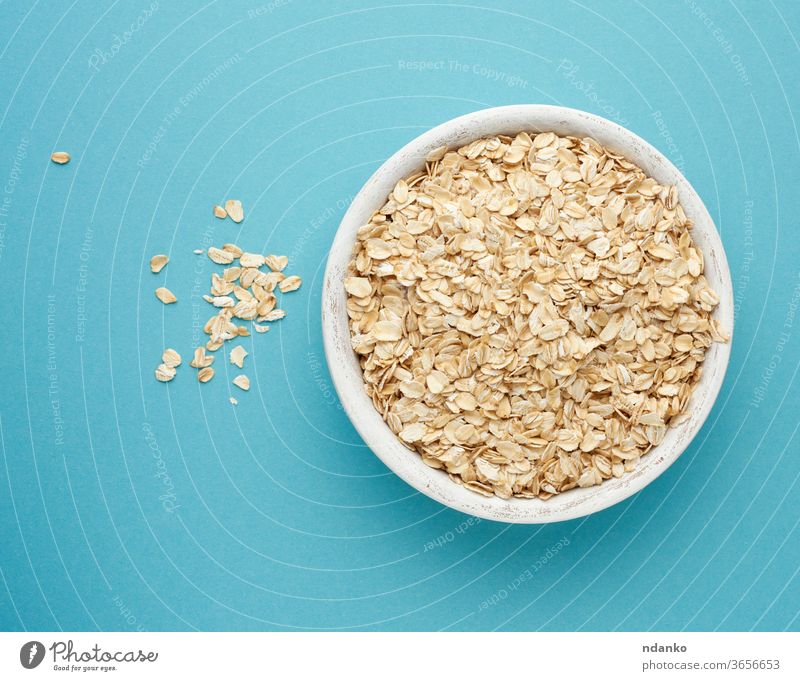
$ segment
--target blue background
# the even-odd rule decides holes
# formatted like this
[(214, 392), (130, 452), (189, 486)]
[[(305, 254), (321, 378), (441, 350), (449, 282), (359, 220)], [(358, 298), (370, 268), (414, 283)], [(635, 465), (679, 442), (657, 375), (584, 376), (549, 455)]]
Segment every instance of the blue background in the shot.
[[(0, 230), (2, 382), (0, 393), (0, 625), (7, 630), (263, 629), (792, 630), (799, 629), (800, 355), (798, 210), (800, 139), (793, 112), (800, 104), (800, 3), (789, 1), (376, 3), (274, 1), (65, 3), (6, 0), (0, 7)], [(479, 108), (521, 102), (568, 105), (616, 119), (659, 147), (683, 170), (705, 201), (722, 234), (734, 280), (737, 319), (730, 370), (710, 419), (682, 458), (654, 484), (622, 504), (582, 520), (546, 526), (509, 526), (471, 519), (415, 493), (385, 468), (360, 441), (335, 398), (323, 357), (319, 312), (322, 273), (332, 236), (350, 199), (381, 162), (414, 136), (447, 119)], [(163, 347), (175, 347), (188, 359), (208, 307), (191, 296), (196, 278), (204, 288), (215, 266), (192, 250), (230, 241), (255, 252), (286, 253), (305, 284), (287, 300), (288, 315), (267, 334), (246, 339), (252, 390), (230, 406), (232, 367), (220, 357), (215, 380), (201, 387), (185, 364), (169, 386), (152, 378)], [(213, 219), (210, 206), (232, 196), (245, 202), (243, 224)], [(165, 308), (152, 295), (162, 283), (177, 293), (179, 304)], [(150, 273), (146, 261), (160, 251), (172, 260), (159, 277)], [(56, 167), (48, 158), (56, 148), (72, 152), (72, 163)]]

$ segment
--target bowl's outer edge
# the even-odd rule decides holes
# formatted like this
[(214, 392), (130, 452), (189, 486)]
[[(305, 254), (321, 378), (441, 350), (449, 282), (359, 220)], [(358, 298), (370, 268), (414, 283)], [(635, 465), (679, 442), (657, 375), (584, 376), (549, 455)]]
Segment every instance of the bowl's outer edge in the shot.
[(706, 357), (703, 376), (693, 396), (694, 411), (686, 423), (669, 430), (664, 442), (643, 458), (639, 467), (633, 472), (591, 488), (570, 490), (546, 501), (538, 499), (503, 499), (481, 496), (452, 482), (444, 472), (427, 467), (418, 455), (404, 447), (377, 413), (365, 391), (357, 358), (351, 347), (343, 283), (358, 229), (383, 202), (397, 180), (420, 168), (428, 151), (443, 145), (453, 147), (484, 135), (549, 130), (564, 134), (593, 137), (606, 146), (623, 154), (661, 182), (676, 185), (686, 213), (694, 222), (693, 238), (704, 254), (707, 280), (720, 296), (720, 304), (715, 314), (724, 328), (733, 333), (733, 293), (729, 268), (720, 237), (703, 202), (683, 175), (663, 154), (635, 134), (613, 122), (587, 112), (555, 106), (526, 104), (483, 109), (446, 122), (419, 136), (393, 155), (373, 174), (353, 200), (336, 233), (327, 261), (322, 296), (322, 325), (325, 354), (333, 382), (346, 413), (364, 441), (385, 464), (410, 485), (443, 504), (472, 515), (503, 522), (542, 523), (572, 519), (602, 510), (631, 496), (664, 472), (684, 451), (705, 421), (721, 388), (730, 355), (731, 344), (713, 344)]

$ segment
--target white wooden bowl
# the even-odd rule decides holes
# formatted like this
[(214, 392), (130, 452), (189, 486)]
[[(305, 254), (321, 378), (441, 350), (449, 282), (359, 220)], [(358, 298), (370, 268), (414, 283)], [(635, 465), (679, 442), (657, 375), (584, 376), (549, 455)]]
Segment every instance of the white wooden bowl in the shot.
[(553, 131), (562, 135), (589, 136), (611, 149), (621, 153), (662, 184), (676, 184), (681, 203), (694, 224), (693, 239), (704, 254), (706, 279), (721, 298), (715, 315), (726, 331), (733, 332), (733, 297), (730, 273), (722, 243), (712, 220), (701, 199), (679, 170), (660, 152), (632, 132), (611, 121), (580, 110), (544, 105), (513, 105), (482, 110), (447, 121), (415, 139), (389, 158), (371, 177), (356, 196), (338, 228), (328, 259), (322, 295), (322, 325), (326, 358), (336, 390), (348, 416), (367, 445), (394, 472), (413, 487), (441, 503), (465, 513), (502, 522), (541, 523), (567, 520), (600, 511), (638, 492), (665, 471), (682, 454), (705, 421), (720, 390), (729, 359), (731, 345), (715, 343), (707, 352), (702, 376), (690, 403), (691, 418), (668, 432), (663, 442), (644, 457), (635, 471), (590, 488), (569, 490), (548, 500), (486, 498), (451, 481), (445, 472), (428, 467), (417, 453), (406, 448), (383, 421), (367, 395), (357, 357), (351, 347), (343, 279), (351, 257), (357, 231), (385, 201), (397, 181), (424, 166), (425, 154), (438, 147), (456, 148), (476, 138), (498, 134), (514, 135), (521, 131)]

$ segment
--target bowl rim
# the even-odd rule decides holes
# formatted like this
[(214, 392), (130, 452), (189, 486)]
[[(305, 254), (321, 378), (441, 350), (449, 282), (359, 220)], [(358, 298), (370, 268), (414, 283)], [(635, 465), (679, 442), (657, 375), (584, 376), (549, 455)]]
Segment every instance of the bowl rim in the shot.
[[(668, 469), (684, 452), (704, 424), (719, 394), (729, 363), (734, 327), (733, 291), (730, 271), (722, 242), (715, 224), (699, 195), (683, 174), (664, 154), (630, 130), (610, 120), (582, 110), (559, 106), (535, 104), (517, 104), (482, 109), (448, 120), (419, 135), (385, 160), (357, 192), (336, 231), (327, 260), (322, 290), (321, 311), (325, 357), (333, 383), (346, 414), (366, 445), (393, 472), (417, 490), (449, 507), (474, 516), (501, 522), (536, 524), (570, 520), (601, 511), (628, 498), (643, 489)], [(728, 343), (713, 343), (706, 355), (701, 383), (706, 382), (704, 398), (687, 421), (667, 431), (674, 439), (671, 449), (664, 449), (667, 440), (649, 452), (638, 469), (590, 488), (575, 488), (546, 500), (513, 498), (509, 500), (482, 496), (450, 480), (445, 472), (428, 467), (417, 453), (405, 447), (380, 416), (366, 393), (356, 355), (351, 346), (346, 308), (341, 305), (345, 294), (342, 282), (360, 223), (360, 214), (378, 209), (390, 190), (379, 195), (377, 204), (371, 197), (379, 185), (395, 182), (408, 174), (393, 167), (416, 159), (421, 167), (427, 152), (441, 145), (441, 139), (459, 137), (448, 148), (491, 134), (504, 134), (498, 122), (503, 119), (528, 122), (509, 125), (509, 130), (526, 131), (554, 129), (556, 120), (564, 128), (572, 125), (597, 128), (602, 131), (601, 137), (624, 138), (624, 145), (603, 143), (629, 158), (632, 149), (658, 167), (661, 175), (672, 175), (684, 208), (694, 223), (693, 237), (698, 235), (697, 226), (701, 225), (702, 240), (694, 239), (703, 253), (708, 275), (708, 263), (712, 261), (720, 303), (714, 314), (725, 326), (731, 337)], [(495, 132), (470, 132), (473, 128), (491, 124), (492, 119), (498, 119)], [(598, 137), (576, 129), (558, 133)], [(358, 381), (353, 384), (352, 361), (356, 363)], [(708, 374), (710, 354), (714, 360), (710, 379)], [(340, 355), (350, 352), (349, 361)], [(643, 167), (649, 177), (655, 174)], [(342, 320), (346, 334), (342, 339)]]

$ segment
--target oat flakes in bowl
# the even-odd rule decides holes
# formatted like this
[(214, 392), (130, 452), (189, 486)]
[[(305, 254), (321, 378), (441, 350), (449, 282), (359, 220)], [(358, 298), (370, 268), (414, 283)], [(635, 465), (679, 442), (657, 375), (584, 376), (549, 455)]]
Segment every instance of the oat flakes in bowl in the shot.
[[(703, 218), (699, 246), (693, 239), (692, 222), (680, 204), (686, 188), (655, 179), (627, 156), (592, 138), (577, 126), (573, 135), (562, 120), (548, 129), (540, 125), (515, 128), (537, 132), (502, 134), (483, 123), (471, 139), (463, 129), (438, 136), (451, 144), (435, 149), (427, 139), (427, 161), (414, 173), (407, 158), (405, 174), (351, 238), (351, 256), (331, 278), (344, 288), (348, 333), (369, 401), (405, 454), (431, 467), (430, 478), (408, 465), (413, 485), (450, 505), (487, 517), (532, 523), (577, 516), (618, 501), (653, 479), (679, 455), (710, 409), (727, 362), (726, 327), (713, 314), (721, 299), (714, 286), (728, 293), (718, 253), (708, 249), (708, 226)], [(395, 445), (389, 460), (383, 434), (376, 452), (396, 470), (407, 467)], [(470, 496), (487, 495), (484, 503), (474, 503), (435, 477), (445, 474)], [(712, 355), (712, 383), (702, 378), (706, 353)], [(711, 253), (711, 283), (705, 278), (706, 254)], [(702, 382), (701, 404), (693, 404), (693, 391)], [(554, 113), (557, 107), (529, 107)], [(678, 172), (674, 184), (687, 184)]]

